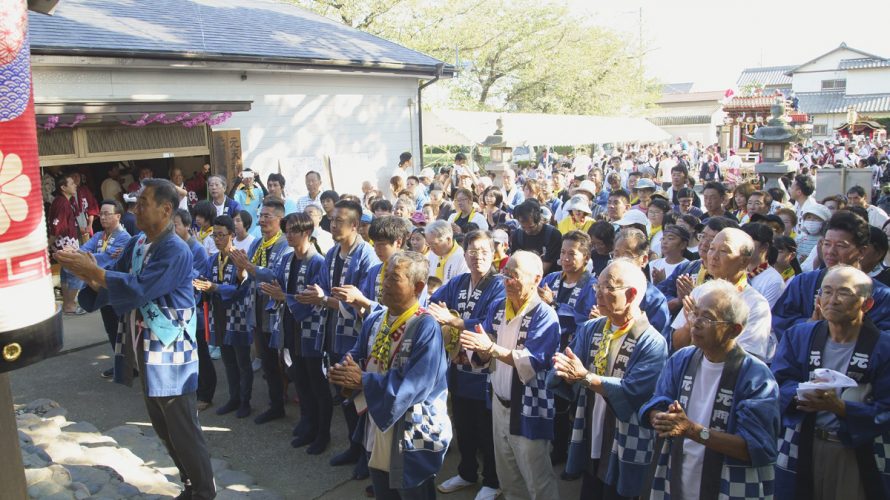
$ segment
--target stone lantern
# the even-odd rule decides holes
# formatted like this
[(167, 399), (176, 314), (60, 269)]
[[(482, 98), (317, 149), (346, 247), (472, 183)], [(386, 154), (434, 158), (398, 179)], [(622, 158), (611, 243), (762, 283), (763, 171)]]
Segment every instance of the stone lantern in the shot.
[(795, 162), (786, 162), (786, 151), (789, 145), (797, 136), (795, 129), (788, 125), (784, 117), (785, 113), (785, 105), (784, 98), (778, 96), (775, 102), (771, 107), (771, 116), (767, 124), (758, 128), (753, 136), (747, 136), (749, 141), (763, 143), (760, 162), (755, 165), (755, 172), (766, 179), (763, 188), (765, 190), (775, 187), (785, 191), (784, 185), (778, 180), (783, 176), (798, 170)]
[[(491, 172), (503, 172), (504, 169), (510, 167), (512, 162), (512, 155), (513, 147), (506, 142), (503, 133), (503, 122), (499, 117), (496, 121), (497, 128), (493, 134), (488, 136), (480, 145), (489, 149), (489, 161), (485, 166), (486, 171)], [(500, 176), (496, 177), (500, 182)]]

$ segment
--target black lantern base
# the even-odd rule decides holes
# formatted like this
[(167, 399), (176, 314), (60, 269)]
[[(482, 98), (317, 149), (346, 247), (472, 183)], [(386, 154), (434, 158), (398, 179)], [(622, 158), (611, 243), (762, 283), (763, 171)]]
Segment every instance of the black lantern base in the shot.
[(38, 323), (15, 330), (0, 332), (0, 374), (27, 366), (47, 358), (59, 352), (63, 345), (62, 311), (60, 307), (57, 313)]

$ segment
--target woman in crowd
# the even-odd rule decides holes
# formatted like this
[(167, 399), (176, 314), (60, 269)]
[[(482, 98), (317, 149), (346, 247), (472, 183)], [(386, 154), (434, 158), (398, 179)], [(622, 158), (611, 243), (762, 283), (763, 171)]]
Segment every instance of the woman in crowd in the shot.
[(663, 237), (662, 230), (664, 227), (673, 222), (671, 206), (667, 201), (659, 197), (655, 197), (649, 202), (649, 206), (647, 212), (647, 217), (650, 223), (649, 240), (650, 238), (650, 248), (658, 257), (662, 256), (661, 242)]
[(606, 266), (611, 261), (611, 254), (614, 248), (615, 229), (609, 222), (603, 221), (596, 221), (590, 227), (587, 232), (591, 239), (591, 256), (590, 260), (592, 267), (592, 272), (595, 276), (599, 275)]
[(786, 283), (795, 276), (802, 273), (801, 267), (797, 257), (797, 244), (792, 238), (782, 235), (774, 237), (773, 246), (777, 252), (776, 260), (772, 267), (781, 274)]
[(495, 227), (500, 224), (504, 223), (508, 219), (508, 215), (506, 211), (502, 210), (503, 202), (503, 193), (500, 188), (492, 186), (488, 188), (484, 191), (480, 200), (481, 201), (482, 209), (489, 227)]

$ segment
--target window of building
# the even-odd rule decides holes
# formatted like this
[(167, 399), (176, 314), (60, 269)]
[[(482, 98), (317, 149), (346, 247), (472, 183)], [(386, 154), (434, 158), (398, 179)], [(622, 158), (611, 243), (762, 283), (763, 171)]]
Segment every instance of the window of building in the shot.
[(814, 124), (813, 129), (813, 135), (818, 136), (822, 136), (827, 135), (827, 125), (825, 124)]
[(846, 79), (834, 79), (832, 80), (821, 80), (821, 89), (824, 91), (845, 90), (846, 84)]

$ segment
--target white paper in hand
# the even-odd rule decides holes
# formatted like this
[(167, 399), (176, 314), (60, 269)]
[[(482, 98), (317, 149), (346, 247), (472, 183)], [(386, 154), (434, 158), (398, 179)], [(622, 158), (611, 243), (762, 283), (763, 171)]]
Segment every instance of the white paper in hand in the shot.
[(804, 399), (806, 394), (811, 394), (817, 391), (834, 390), (857, 386), (856, 381), (849, 377), (839, 372), (829, 369), (821, 368), (815, 370), (813, 380), (799, 384), (797, 391), (797, 395), (799, 399)]

